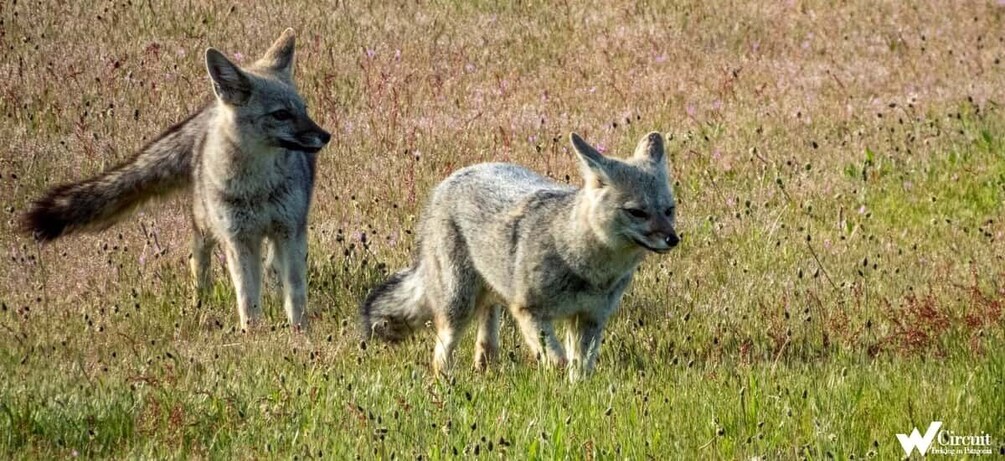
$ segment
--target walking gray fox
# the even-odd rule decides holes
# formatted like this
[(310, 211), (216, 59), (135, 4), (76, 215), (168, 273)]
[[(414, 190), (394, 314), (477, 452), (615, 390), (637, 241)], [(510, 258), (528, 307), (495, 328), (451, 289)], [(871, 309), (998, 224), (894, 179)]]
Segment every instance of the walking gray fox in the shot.
[[(636, 269), (648, 252), (665, 253), (680, 243), (675, 229), (676, 209), (665, 158), (664, 138), (656, 132), (645, 135), (631, 157), (623, 161), (604, 156), (574, 133), (570, 140), (581, 162), (585, 185), (581, 189), (555, 183), (520, 166), (494, 163), (476, 165), (459, 170), (436, 187), (419, 223), (419, 251), (417, 261), (409, 268), (396, 273), (370, 293), (360, 308), (366, 337), (374, 335), (392, 342), (401, 340), (429, 319), (435, 324), (437, 338), (432, 366), (437, 373), (448, 373), (455, 343), (473, 318), (478, 327), (474, 366), (482, 370), (498, 353), (500, 304), (507, 305), (532, 351), (547, 364), (560, 367), (568, 365), (571, 380), (593, 371), (605, 324), (616, 309)], [(556, 319), (570, 322), (565, 349), (558, 340), (552, 324)]]

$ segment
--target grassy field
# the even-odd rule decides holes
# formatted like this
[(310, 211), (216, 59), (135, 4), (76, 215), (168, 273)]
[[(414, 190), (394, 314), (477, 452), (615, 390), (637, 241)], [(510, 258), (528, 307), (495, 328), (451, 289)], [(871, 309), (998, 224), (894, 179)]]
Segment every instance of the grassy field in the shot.
[[(0, 194), (3, 198), (0, 281), (0, 458), (342, 458), (744, 459), (900, 458), (904, 454), (895, 436), (939, 419), (956, 434), (992, 434), (996, 452), (1005, 452), (1005, 39), (1005, 5), (1000, 2), (675, 2), (639, 4), (462, 1), (286, 3), (44, 0), (0, 4)], [(648, 258), (608, 331), (594, 378), (572, 386), (528, 357), (511, 320), (503, 320), (503, 361), (483, 376), (461, 365), (450, 383), (432, 378), (430, 331), (399, 347), (359, 341), (356, 308), (369, 287), (410, 259), (413, 226), (428, 191), (455, 168), (483, 161), (514, 161), (563, 181), (579, 181), (566, 136), (575, 130), (613, 155), (626, 155), (639, 137), (653, 128), (667, 133), (684, 243), (675, 252)], [(189, 303), (187, 197), (160, 202), (104, 233), (74, 237), (41, 247), (15, 230), (17, 215), (49, 185), (85, 178), (117, 162), (210, 97), (202, 50), (217, 46), (238, 61), (250, 62), (288, 25), (299, 31), (297, 78), (315, 119), (334, 136), (323, 152), (311, 220), (309, 333), (290, 333), (273, 290), (265, 308), (272, 330), (241, 334), (230, 283), (219, 264), (213, 302), (197, 311)], [(468, 332), (457, 360), (469, 363), (474, 332)]]

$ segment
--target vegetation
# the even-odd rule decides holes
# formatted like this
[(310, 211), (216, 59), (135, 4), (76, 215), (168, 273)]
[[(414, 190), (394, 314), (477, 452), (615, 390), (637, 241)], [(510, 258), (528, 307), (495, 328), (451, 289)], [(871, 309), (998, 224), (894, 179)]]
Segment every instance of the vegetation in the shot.
[[(601, 3), (419, 1), (386, 6), (383, 2), (85, 2), (13, 2), (0, 6), (0, 140), (0, 187), (5, 215), (0, 241), (6, 261), (0, 269), (0, 456), (20, 458), (447, 458), (460, 455), (494, 458), (888, 458), (904, 456), (895, 436), (938, 420), (958, 434), (988, 433), (1005, 452), (1005, 108), (1005, 6), (998, 2), (930, 3), (853, 1)], [(562, 373), (541, 369), (527, 355), (511, 319), (504, 319), (502, 361), (483, 376), (461, 365), (449, 383), (431, 377), (432, 337), (428, 331), (397, 347), (359, 341), (357, 307), (369, 287), (408, 262), (414, 243), (411, 230), (430, 188), (458, 167), (484, 161), (518, 162), (562, 181), (580, 181), (566, 135), (575, 130), (613, 155), (626, 155), (639, 137), (653, 128), (667, 132), (684, 243), (669, 255), (649, 257), (608, 331), (594, 378), (570, 387)], [(251, 61), (288, 25), (299, 31), (297, 78), (315, 119), (334, 134), (319, 156), (319, 182), (311, 219), (310, 332), (291, 333), (273, 291), (265, 312), (274, 327), (250, 334), (238, 333), (235, 300), (220, 259), (213, 303), (196, 310), (190, 303), (186, 196), (155, 204), (110, 230), (39, 246), (16, 230), (17, 217), (30, 200), (55, 183), (79, 180), (114, 164), (211, 97), (201, 52), (214, 45), (239, 61)], [(457, 360), (470, 361), (474, 333), (469, 331)]]

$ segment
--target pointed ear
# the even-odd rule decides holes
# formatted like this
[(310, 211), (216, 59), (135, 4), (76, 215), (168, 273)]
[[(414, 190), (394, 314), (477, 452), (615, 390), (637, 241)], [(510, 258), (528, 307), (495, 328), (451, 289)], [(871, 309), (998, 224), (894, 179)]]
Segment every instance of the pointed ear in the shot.
[(608, 159), (604, 157), (601, 153), (591, 146), (576, 133), (570, 133), (570, 139), (576, 153), (580, 160), (583, 167), (584, 178), (587, 179), (587, 185), (593, 187), (602, 187), (610, 182), (609, 175), (610, 164)]
[(295, 31), (291, 28), (287, 28), (275, 42), (271, 46), (267, 52), (257, 61), (256, 65), (261, 68), (270, 70), (282, 75), (288, 79), (292, 78), (295, 49)]
[(641, 139), (634, 152), (634, 157), (641, 159), (648, 159), (656, 163), (663, 163), (665, 156), (665, 142), (662, 134), (658, 132), (651, 132)]
[(252, 86), (249, 77), (238, 67), (226, 58), (222, 53), (210, 47), (206, 52), (206, 66), (212, 81), (215, 94), (224, 103), (237, 106), (242, 105), (250, 98)]

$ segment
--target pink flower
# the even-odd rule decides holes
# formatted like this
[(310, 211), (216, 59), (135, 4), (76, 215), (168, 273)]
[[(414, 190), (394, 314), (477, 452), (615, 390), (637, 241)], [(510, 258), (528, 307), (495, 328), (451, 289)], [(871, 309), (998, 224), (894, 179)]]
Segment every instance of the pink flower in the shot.
[(233, 54), (233, 56), (234, 60), (238, 63), (242, 63), (244, 60), (244, 56), (241, 52), (237, 52)]
[(696, 109), (694, 104), (690, 103), (689, 102), (686, 106), (686, 114), (690, 117), (694, 118), (696, 113)]

